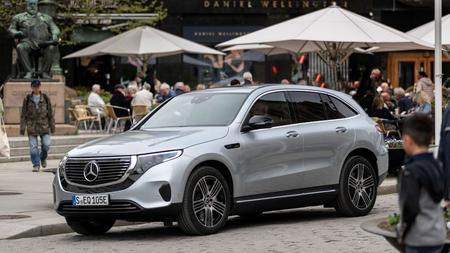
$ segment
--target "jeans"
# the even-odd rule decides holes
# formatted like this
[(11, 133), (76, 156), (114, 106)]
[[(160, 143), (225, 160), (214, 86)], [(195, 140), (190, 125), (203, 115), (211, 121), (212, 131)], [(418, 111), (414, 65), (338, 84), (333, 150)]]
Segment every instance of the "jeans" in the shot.
[(31, 159), (33, 166), (33, 167), (38, 166), (40, 166), (40, 162), (47, 159), (48, 153), (50, 146), (50, 136), (49, 134), (45, 134), (40, 136), (41, 140), (41, 151), (39, 150), (38, 143), (38, 136), (35, 136), (29, 135), (29, 142)]
[(405, 253), (441, 253), (443, 248), (443, 246), (439, 246), (421, 247), (414, 247), (406, 246), (405, 249)]

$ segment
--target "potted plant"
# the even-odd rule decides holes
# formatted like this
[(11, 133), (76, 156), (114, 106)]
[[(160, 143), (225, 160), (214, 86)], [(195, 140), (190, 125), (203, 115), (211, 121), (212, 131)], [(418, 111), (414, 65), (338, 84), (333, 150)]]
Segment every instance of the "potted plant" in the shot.
[[(398, 242), (397, 238), (396, 227), (400, 222), (400, 215), (395, 213), (387, 217), (389, 218), (380, 218), (368, 221), (361, 224), (361, 228), (367, 232), (382, 236), (390, 243), (393, 247), (402, 252), (404, 248)], [(450, 210), (444, 209), (444, 214), (446, 219), (447, 229), (447, 235), (446, 248), (450, 247), (450, 233), (449, 229), (450, 219)]]

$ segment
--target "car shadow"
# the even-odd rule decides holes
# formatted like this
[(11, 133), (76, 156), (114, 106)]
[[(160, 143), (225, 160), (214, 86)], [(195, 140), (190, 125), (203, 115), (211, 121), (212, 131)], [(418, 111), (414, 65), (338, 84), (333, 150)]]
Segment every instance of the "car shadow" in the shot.
[[(347, 218), (340, 215), (332, 209), (318, 208), (314, 209), (308, 208), (303, 209), (295, 209), (271, 212), (266, 213), (253, 217), (246, 217), (234, 216), (230, 217), (225, 227), (218, 234), (209, 236), (216, 236), (222, 233), (232, 233), (238, 230), (250, 227), (257, 227), (273, 225), (299, 223), (305, 222), (324, 221), (339, 218), (347, 219), (351, 220), (353, 218)], [(175, 222), (173, 227), (165, 227), (156, 223), (149, 223), (143, 225), (131, 226), (124, 228), (116, 228), (104, 235), (96, 236), (84, 236), (76, 234), (63, 239), (71, 242), (84, 241), (96, 241), (100, 240), (107, 241), (125, 241), (129, 240), (138, 241), (142, 240), (149, 241), (153, 241), (170, 240), (175, 238), (179, 239), (188, 239), (193, 237), (187, 236), (178, 228)]]

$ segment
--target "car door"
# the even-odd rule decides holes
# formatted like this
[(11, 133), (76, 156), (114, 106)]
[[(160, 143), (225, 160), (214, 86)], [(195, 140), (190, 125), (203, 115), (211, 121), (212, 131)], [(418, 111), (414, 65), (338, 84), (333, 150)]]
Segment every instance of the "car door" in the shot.
[(292, 124), (292, 116), (284, 92), (273, 92), (262, 96), (255, 101), (248, 113), (246, 119), (246, 123), (252, 115), (264, 115), (268, 116), (274, 120), (274, 124), (272, 128), (254, 130), (247, 132), (242, 132), (240, 136), (240, 140), (242, 151), (240, 155), (239, 164), (241, 180), (243, 187), (246, 196), (290, 190), (296, 188), (296, 181), (291, 177), (301, 166), (302, 160), (296, 155), (302, 151), (302, 136), (297, 132)]
[(334, 104), (330, 104), (329, 97), (316, 92), (298, 91), (293, 91), (288, 94), (289, 101), (293, 108), (295, 115), (295, 119), (298, 124), (295, 130), (303, 136), (303, 152), (299, 155), (303, 160), (303, 166), (300, 172), (296, 176), (300, 188), (305, 188), (334, 185), (338, 183), (339, 173), (338, 166), (340, 162), (338, 158), (354, 143), (354, 132), (350, 123), (343, 118), (336, 118), (337, 114), (333, 116), (331, 113)]

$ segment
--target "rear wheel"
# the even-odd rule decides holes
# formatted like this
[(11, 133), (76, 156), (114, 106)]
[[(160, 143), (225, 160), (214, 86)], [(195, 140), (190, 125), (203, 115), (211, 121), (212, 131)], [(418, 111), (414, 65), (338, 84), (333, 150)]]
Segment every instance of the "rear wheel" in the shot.
[(230, 208), (231, 198), (229, 188), (227, 182), (221, 173), (213, 167), (205, 166), (194, 171), (189, 178), (187, 183), (183, 201), (182, 209), (178, 218), (178, 222), (181, 229), (188, 234), (199, 235), (203, 235), (215, 233), (221, 229), (227, 221)]
[(66, 220), (67, 224), (71, 227), (71, 229), (77, 233), (84, 235), (100, 235), (105, 233), (111, 229), (115, 222), (115, 220), (91, 220), (85, 219), (71, 218), (67, 217)]
[(347, 216), (360, 216), (367, 215), (372, 209), (375, 203), (377, 192), (377, 176), (373, 167), (369, 161), (361, 156), (353, 156), (348, 158), (343, 167), (340, 180), (338, 196), (335, 208), (340, 213)]

